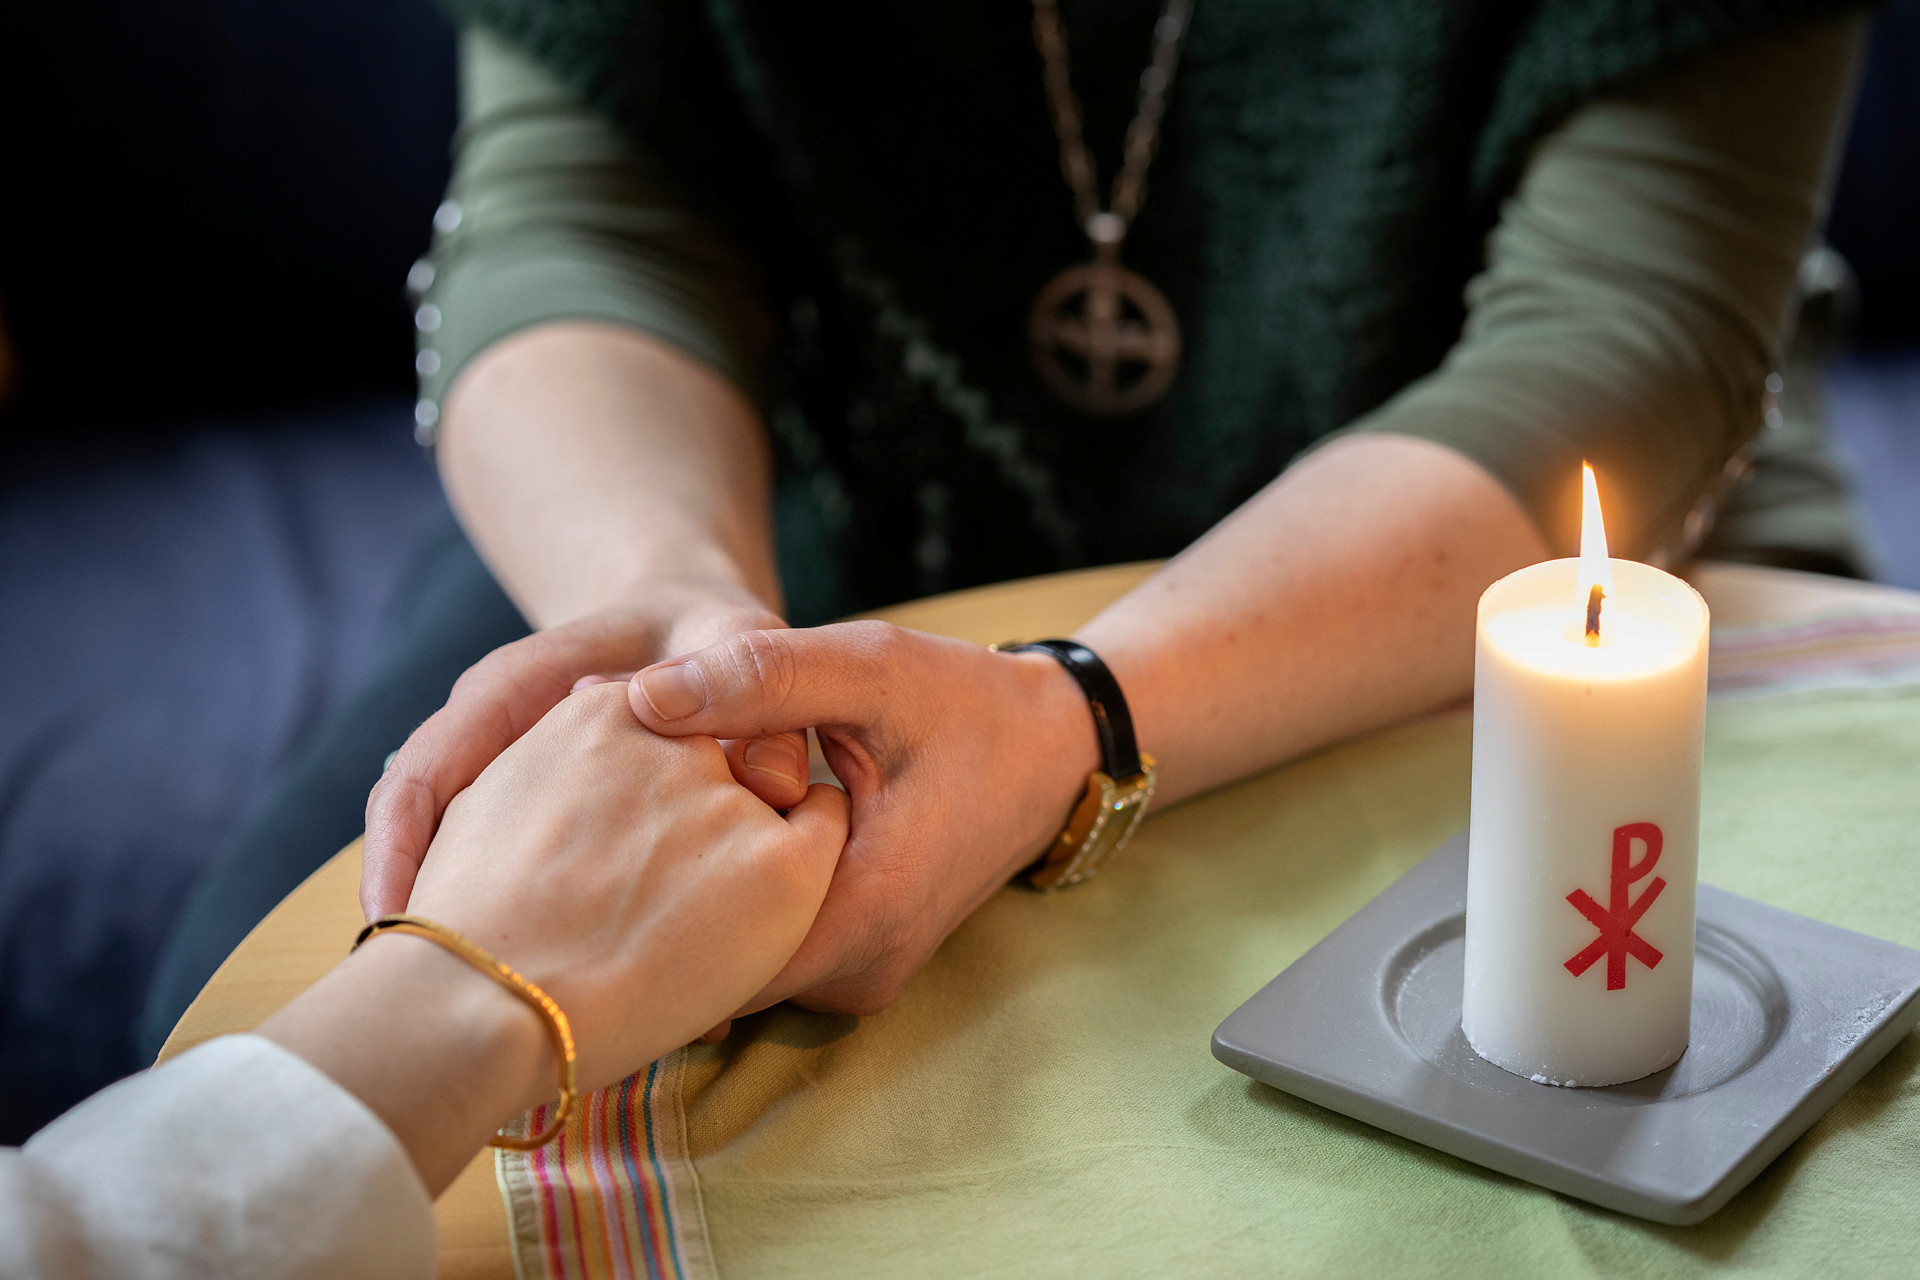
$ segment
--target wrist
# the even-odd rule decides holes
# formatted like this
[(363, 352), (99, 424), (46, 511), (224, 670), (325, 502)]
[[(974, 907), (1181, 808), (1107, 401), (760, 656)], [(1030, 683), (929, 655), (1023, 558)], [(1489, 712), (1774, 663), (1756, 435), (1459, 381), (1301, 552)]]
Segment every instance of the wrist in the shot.
[(558, 1094), (558, 1073), (544, 1020), (527, 1003), (445, 948), (420, 937), (388, 932), (374, 935), (362, 948), (381, 968), (368, 987), (384, 994), (390, 1021), (407, 1023), (412, 1044), (452, 1065), (445, 1074), (462, 1085), (489, 1134), (504, 1120)]
[(742, 631), (784, 628), (778, 595), (760, 592), (734, 576), (716, 573), (643, 573), (629, 578), (603, 609), (609, 615), (630, 611), (657, 620), (652, 654), (646, 663), (692, 651)]
[(1057, 660), (1046, 653), (1028, 652), (1006, 655), (1009, 662), (1021, 664), (1021, 706), (1026, 709), (1026, 749), (1023, 753), (1036, 787), (1035, 828), (1010, 876), (1045, 854), (1085, 791), (1090, 773), (1104, 767), (1092, 714), (1081, 686)]
[(756, 571), (723, 548), (709, 543), (682, 542), (637, 552), (565, 580), (508, 582), (509, 592), (538, 631), (635, 606), (659, 615), (680, 609), (730, 608), (755, 610), (776, 616), (782, 607), (777, 576)]
[(758, 610), (777, 615), (781, 604), (777, 583), (761, 583), (729, 561), (717, 560), (709, 564), (679, 563), (670, 568), (658, 568), (635, 572), (621, 580), (608, 599), (624, 603), (654, 603), (664, 599), (693, 607)]
[[(1109, 614), (1103, 614), (1073, 636), (1098, 653), (1124, 692), (1138, 750), (1153, 756), (1158, 766), (1155, 809), (1163, 808), (1181, 798), (1179, 763), (1197, 729), (1187, 698), (1191, 691), (1184, 682), (1194, 677), (1194, 664), (1182, 660), (1183, 648), (1163, 634), (1125, 625), (1109, 625)], [(1169, 785), (1168, 761), (1174, 761), (1173, 785)]]
[(371, 940), (258, 1030), (307, 1060), (361, 1100), (393, 1131), (431, 1192), (438, 1194), (505, 1120), (556, 1093), (557, 1070), (541, 1019), (525, 1004), (455, 956), (426, 940), (404, 935), (380, 935)]
[(675, 656), (695, 650), (742, 631), (786, 628), (782, 602), (777, 590), (761, 592), (739, 581), (718, 578), (654, 577), (636, 589), (636, 598), (652, 597), (669, 601), (674, 615), (662, 656)]
[(1150, 807), (1156, 788), (1156, 767), (1151, 754), (1139, 748), (1126, 694), (1101, 656), (1078, 640), (1057, 638), (1033, 641), (1015, 650), (1044, 652), (1068, 672), (1084, 697), (1098, 747), (1099, 768), (1087, 780), (1085, 790), (1052, 845), (1025, 878), (1032, 887), (1045, 893), (1077, 884), (1094, 875), (1127, 844)]

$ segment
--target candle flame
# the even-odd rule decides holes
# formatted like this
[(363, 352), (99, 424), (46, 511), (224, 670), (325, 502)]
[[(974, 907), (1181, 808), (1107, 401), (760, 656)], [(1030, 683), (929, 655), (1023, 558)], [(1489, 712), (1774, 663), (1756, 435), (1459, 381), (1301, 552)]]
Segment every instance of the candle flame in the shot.
[(1578, 580), (1578, 604), (1584, 615), (1584, 631), (1588, 645), (1597, 645), (1599, 641), (1601, 601), (1612, 592), (1613, 584), (1608, 547), (1594, 473), (1590, 465), (1583, 462), (1583, 511)]

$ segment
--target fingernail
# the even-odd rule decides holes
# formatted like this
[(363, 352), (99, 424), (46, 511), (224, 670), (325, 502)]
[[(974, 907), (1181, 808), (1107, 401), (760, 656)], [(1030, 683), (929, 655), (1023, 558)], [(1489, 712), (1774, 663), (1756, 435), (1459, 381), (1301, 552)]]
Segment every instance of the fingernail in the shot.
[(750, 769), (790, 780), (805, 777), (804, 763), (792, 742), (782, 738), (756, 739), (747, 745), (743, 754), (744, 763)]
[(693, 714), (706, 706), (707, 692), (703, 675), (694, 663), (679, 663), (674, 665), (655, 668), (640, 674), (639, 681), (642, 693), (654, 713), (663, 720), (676, 720)]

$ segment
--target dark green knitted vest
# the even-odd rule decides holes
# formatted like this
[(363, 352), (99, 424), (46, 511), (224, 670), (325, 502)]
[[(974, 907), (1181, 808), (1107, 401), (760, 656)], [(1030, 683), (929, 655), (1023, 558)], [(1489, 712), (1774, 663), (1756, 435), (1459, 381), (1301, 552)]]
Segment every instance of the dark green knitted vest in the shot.
[[(1053, 569), (1175, 553), (1278, 473), (1295, 454), (1434, 368), (1461, 330), (1461, 292), (1529, 144), (1586, 100), (1687, 54), (1846, 5), (1806, 0), (1199, 0), (1127, 261), (1168, 293), (1180, 316), (1187, 350), (1173, 390), (1153, 408), (1120, 420), (1083, 417), (1056, 402), (1028, 364), (1023, 321), (1037, 291), (1059, 269), (1086, 258), (1043, 99), (1028, 0), (455, 0), (454, 9), (527, 48), (612, 115), (705, 211), (756, 252), (783, 338), (769, 366), (767, 413), (782, 458), (781, 555), (796, 622), (920, 593)], [(1159, 0), (1062, 0), (1091, 144), (1105, 180), (1118, 157)]]

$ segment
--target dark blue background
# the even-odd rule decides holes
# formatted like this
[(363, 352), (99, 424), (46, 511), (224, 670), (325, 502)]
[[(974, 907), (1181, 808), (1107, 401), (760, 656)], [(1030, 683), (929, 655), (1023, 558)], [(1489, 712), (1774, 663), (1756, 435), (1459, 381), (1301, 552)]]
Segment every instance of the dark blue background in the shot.
[(427, 0), (22, 0), (0, 6), (0, 297), (21, 365), (21, 395), (0, 431), (0, 1141), (17, 1142), (72, 1102), (137, 1067), (132, 1029), (161, 938), (189, 886), (370, 671), (380, 639), (403, 606), (415, 552), (447, 518), (430, 464), (411, 440), (412, 335), (403, 284), (445, 185), (454, 115), (453, 31)]

